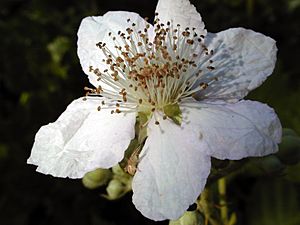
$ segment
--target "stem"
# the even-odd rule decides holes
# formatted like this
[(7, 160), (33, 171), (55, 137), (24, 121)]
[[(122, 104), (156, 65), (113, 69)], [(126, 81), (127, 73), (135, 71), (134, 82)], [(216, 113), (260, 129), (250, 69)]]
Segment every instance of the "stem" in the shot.
[(223, 221), (223, 224), (228, 224), (228, 211), (226, 199), (226, 178), (224, 177), (218, 180), (218, 189), (220, 197), (219, 203), (220, 205), (221, 220)]
[(223, 225), (219, 218), (217, 212), (216, 214), (215, 209), (213, 206), (211, 196), (209, 190), (206, 188), (201, 194), (198, 202), (199, 210), (204, 214), (206, 223), (206, 225), (208, 221), (210, 225)]

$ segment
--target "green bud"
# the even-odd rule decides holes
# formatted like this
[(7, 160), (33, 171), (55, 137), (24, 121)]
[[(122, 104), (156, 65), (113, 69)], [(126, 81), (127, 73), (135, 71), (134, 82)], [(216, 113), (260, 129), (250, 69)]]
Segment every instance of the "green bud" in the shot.
[(284, 136), (280, 145), (279, 146), (279, 151), (277, 154), (278, 158), (285, 164), (288, 165), (292, 165), (297, 164), (300, 160), (300, 138), (295, 136)]
[(181, 125), (182, 121), (182, 113), (178, 104), (176, 103), (177, 104), (172, 104), (164, 106), (163, 110), (167, 117), (168, 117), (174, 121), (177, 125)]
[(281, 174), (285, 168), (285, 164), (284, 166), (281, 161), (275, 156), (274, 155), (270, 155), (270, 156), (265, 157), (260, 160), (258, 164), (260, 169), (262, 169), (265, 173), (270, 174)]
[(106, 169), (96, 169), (96, 170), (89, 172), (83, 177), (82, 182), (85, 187), (89, 189), (95, 189), (101, 186), (106, 184), (112, 176), (112, 172), (110, 170)]
[(169, 225), (199, 225), (203, 224), (203, 219), (198, 211), (196, 211), (188, 212), (190, 211), (186, 212), (185, 211), (184, 215), (177, 220), (175, 221), (171, 221), (170, 220)]
[(104, 197), (106, 197), (110, 200), (114, 200), (118, 199), (124, 195), (127, 191), (127, 187), (121, 181), (114, 179), (110, 181), (106, 189), (107, 193), (107, 196)]
[(296, 136), (297, 138), (298, 135), (295, 131), (289, 128), (283, 128), (282, 133), (283, 138), (285, 136)]

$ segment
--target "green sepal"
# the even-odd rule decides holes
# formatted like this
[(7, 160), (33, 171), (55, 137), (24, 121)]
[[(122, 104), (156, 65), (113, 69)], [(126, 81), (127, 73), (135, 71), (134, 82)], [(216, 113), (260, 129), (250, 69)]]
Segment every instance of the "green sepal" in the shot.
[(150, 119), (152, 115), (153, 114), (149, 112), (139, 111), (138, 114), (136, 126), (136, 133), (138, 140), (139, 143), (142, 144), (146, 138), (147, 136), (147, 127), (146, 125), (147, 123)]
[(133, 153), (138, 147), (139, 145), (139, 141), (135, 138), (136, 139), (132, 139), (129, 145), (124, 154), (124, 158), (123, 159), (119, 164), (122, 169), (124, 169), (126, 166), (127, 165), (127, 161)]
[(176, 103), (168, 105), (167, 105), (163, 107), (163, 110), (166, 116), (173, 120), (177, 125), (181, 125), (182, 121), (182, 113), (178, 104)]

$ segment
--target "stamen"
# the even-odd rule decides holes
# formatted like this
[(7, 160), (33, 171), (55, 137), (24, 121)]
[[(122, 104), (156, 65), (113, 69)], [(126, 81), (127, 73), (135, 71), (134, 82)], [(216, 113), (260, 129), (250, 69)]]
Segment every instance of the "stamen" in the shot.
[(88, 94), (100, 94), (108, 98), (121, 102), (114, 105), (115, 109), (110, 113), (119, 113), (132, 110), (137, 110), (140, 106), (147, 109), (152, 112), (158, 111), (162, 112), (165, 105), (177, 103), (185, 98), (191, 97), (198, 91), (204, 90), (209, 87), (211, 83), (217, 81), (217, 77), (205, 78), (205, 82), (200, 82), (204, 75), (210, 73), (216, 69), (211, 58), (215, 52), (207, 48), (204, 43), (205, 35), (198, 36), (196, 32), (196, 28), (182, 27), (169, 21), (165, 24), (161, 23), (158, 13), (155, 13), (154, 26), (155, 35), (152, 41), (149, 39), (150, 25), (146, 24), (142, 29), (138, 30), (137, 24), (129, 19), (127, 19), (128, 26), (124, 32), (119, 31), (115, 37), (111, 32), (107, 34), (114, 44), (114, 48), (110, 49), (106, 43), (100, 42), (96, 44), (102, 52), (106, 58), (102, 61), (108, 67), (102, 71), (97, 68), (90, 66), (89, 71), (93, 73), (97, 76), (98, 81), (111, 87), (111, 89), (103, 89), (100, 85), (97, 89), (85, 88)]

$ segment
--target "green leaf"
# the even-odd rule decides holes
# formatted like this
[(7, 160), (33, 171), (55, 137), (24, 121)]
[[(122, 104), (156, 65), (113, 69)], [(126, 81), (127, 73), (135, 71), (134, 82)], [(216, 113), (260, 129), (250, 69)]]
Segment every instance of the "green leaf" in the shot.
[(47, 45), (47, 48), (51, 56), (53, 61), (56, 63), (60, 63), (62, 59), (65, 54), (70, 48), (70, 42), (68, 38), (63, 36), (60, 36), (56, 38), (52, 42)]
[(247, 207), (247, 213), (248, 217), (249, 225), (300, 225), (300, 216), (299, 212), (300, 208), (297, 199), (297, 191), (294, 185), (290, 183), (283, 180), (268, 180), (270, 181), (264, 179), (257, 183), (253, 189), (252, 194), (249, 199)]
[(178, 104), (176, 103), (174, 104), (172, 104), (164, 106), (163, 110), (167, 117), (168, 117), (174, 121), (177, 125), (181, 125), (182, 121), (182, 113)]

